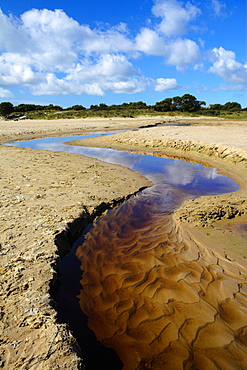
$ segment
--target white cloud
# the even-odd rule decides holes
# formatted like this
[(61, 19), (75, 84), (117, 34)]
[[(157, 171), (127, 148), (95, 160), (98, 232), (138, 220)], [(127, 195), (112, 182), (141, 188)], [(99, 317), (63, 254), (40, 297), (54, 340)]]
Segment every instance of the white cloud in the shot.
[(187, 30), (190, 22), (194, 19), (200, 14), (200, 9), (188, 2), (183, 7), (183, 3), (176, 0), (156, 0), (154, 5), (152, 9), (153, 14), (157, 17), (161, 17), (162, 19), (161, 23), (160, 23), (158, 28), (160, 32), (167, 36), (178, 35), (184, 34)]
[(222, 90), (225, 91), (233, 92), (234, 91), (247, 91), (247, 87), (243, 86), (245, 85), (237, 84), (220, 84), (220, 85), (213, 88), (210, 88), (207, 86), (195, 83), (196, 84), (194, 84), (197, 91), (197, 93), (206, 92), (217, 92)]
[(62, 79), (57, 78), (54, 73), (47, 74), (44, 81), (33, 87), (33, 91), (34, 95), (40, 95), (47, 94), (51, 95), (66, 94), (84, 94), (103, 96), (106, 91), (112, 91), (115, 93), (136, 93), (144, 91), (149, 81), (143, 77), (139, 71), (134, 68), (124, 55), (104, 54), (95, 58), (87, 58), (82, 61), (69, 70), (66, 76)]
[[(80, 24), (61, 10), (33, 9), (22, 14), (20, 18), (4, 15), (0, 9), (0, 78), (1, 94), (9, 97), (11, 93), (7, 88), (13, 86), (28, 86), (34, 95), (65, 94), (90, 94), (103, 96), (107, 90), (116, 93), (136, 93), (145, 91), (150, 82), (134, 64), (133, 59), (145, 55), (164, 56), (166, 64), (175, 66), (179, 71), (183, 71), (191, 65), (195, 68), (199, 68), (201, 59), (199, 45), (193, 40), (176, 37), (188, 31), (192, 21), (200, 14), (200, 10), (189, 2), (182, 2), (175, 0), (154, 0), (153, 13), (158, 19), (158, 26), (142, 27), (135, 37), (129, 34), (127, 27), (123, 22), (113, 27), (106, 25), (94, 29), (85, 24)], [(235, 54), (222, 48), (213, 49), (210, 56), (212, 65), (209, 71), (219, 75), (227, 82), (239, 84), (243, 83), (247, 67), (237, 62)], [(177, 81), (172, 79), (157, 79), (155, 86), (156, 91), (165, 91), (176, 87)], [(217, 0), (211, 0), (217, 14), (224, 9), (224, 4)]]
[(139, 93), (145, 91), (148, 83), (145, 78), (133, 78), (133, 79), (125, 81), (111, 82), (107, 82), (104, 86), (106, 90), (110, 90), (116, 94), (120, 94), (124, 93), (129, 94)]
[(14, 96), (12, 92), (6, 89), (0, 87), (0, 98), (10, 98)]
[(61, 10), (50, 11), (46, 9), (41, 10), (33, 9), (22, 14), (19, 20), (6, 16), (0, 11), (0, 48), (2, 52), (0, 56), (0, 86), (30, 86), (34, 95), (51, 94), (85, 94), (104, 95), (104, 90), (111, 90), (117, 93), (122, 91), (129, 92), (139, 92), (144, 90), (147, 82), (139, 70), (134, 67), (125, 54), (129, 53), (136, 57), (136, 43), (129, 37), (126, 25), (122, 23), (116, 26), (102, 30), (102, 28), (93, 30), (88, 25), (81, 25)]
[(28, 38), (19, 21), (16, 19), (10, 16), (9, 17), (4, 14), (0, 8), (0, 50), (2, 50), (10, 52), (23, 52), (24, 49), (25, 51), (25, 46), (28, 42)]
[(156, 81), (155, 91), (163, 92), (165, 91), (174, 89), (178, 87), (178, 84), (175, 78), (165, 78), (167, 79), (161, 78), (157, 78)]
[(116, 53), (117, 52), (125, 52), (127, 53), (133, 51), (135, 47), (133, 41), (129, 38), (123, 33), (122, 28), (114, 27), (110, 29), (105, 31), (96, 31), (98, 30), (91, 31), (91, 33), (88, 37), (84, 37), (81, 41), (79, 48), (81, 50), (87, 54), (93, 53), (110, 52)]
[(165, 50), (166, 46), (164, 41), (162, 37), (156, 32), (155, 31), (148, 28), (142, 28), (139, 34), (137, 35), (136, 40), (136, 49), (150, 55), (163, 55), (167, 52)]
[(13, 53), (3, 53), (0, 57), (0, 85), (5, 86), (31, 85), (40, 81), (41, 77), (40, 73), (35, 73), (32, 69), (30, 65), (30, 61), (28, 57), (17, 55)]
[(222, 84), (219, 86), (219, 90), (232, 91), (247, 91), (247, 89), (244, 85), (238, 84), (231, 85), (227, 84)]
[(85, 93), (89, 95), (93, 95), (104, 96), (104, 92), (100, 87), (98, 83), (90, 83), (79, 84), (78, 81), (65, 81), (67, 80), (57, 78), (54, 74), (50, 73), (46, 75), (46, 76), (44, 81), (39, 84), (33, 86), (32, 89), (34, 95), (66, 95), (70, 94), (79, 95)]
[(118, 81), (116, 82), (108, 80), (102, 80), (98, 83), (99, 82), (95, 82), (85, 83), (81, 84), (74, 80), (70, 80), (70, 81), (59, 79), (53, 74), (46, 75), (46, 80), (40, 84), (33, 87), (33, 95), (66, 95), (70, 94), (79, 95), (84, 94), (100, 96), (104, 96), (106, 91), (111, 91), (117, 94), (125, 93), (126, 94), (130, 94), (139, 93), (146, 90), (146, 86), (148, 82), (143, 78), (135, 78), (129, 79), (125, 81)]
[[(22, 14), (19, 20), (0, 12), (0, 47), (2, 51), (0, 55), (0, 86), (29, 86), (34, 95), (55, 94), (93, 94), (101, 96), (110, 90), (116, 93), (136, 93), (144, 91), (149, 84), (149, 80), (142, 75), (141, 71), (130, 62), (130, 58), (134, 58), (143, 53), (148, 55), (165, 56), (167, 64), (175, 65), (178, 70), (185, 70), (189, 64), (197, 62), (199, 57), (199, 48), (194, 41), (178, 39), (168, 40), (167, 35), (184, 32), (189, 22), (199, 13), (198, 9), (189, 3), (183, 7), (181, 3), (175, 0), (156, 1), (152, 11), (163, 19), (157, 30), (143, 27), (135, 38), (130, 36), (126, 25), (122, 23), (113, 27), (108, 26), (92, 29), (87, 25), (83, 25), (71, 18), (62, 10), (33, 9)], [(156, 83), (156, 89), (167, 89), (168, 81), (162, 83)], [(171, 25), (171, 33), (166, 30), (167, 25)]]
[(67, 71), (68, 73), (66, 80), (77, 80), (83, 82), (90, 80), (92, 81), (106, 79), (110, 79), (116, 81), (141, 74), (139, 70), (135, 69), (129, 61), (126, 56), (119, 54), (107, 54), (103, 54), (97, 57), (91, 58), (84, 58), (81, 62), (76, 64), (74, 67)]
[(194, 69), (199, 69), (203, 66), (199, 63), (201, 58), (200, 49), (196, 42), (189, 39), (184, 39), (178, 38), (171, 40), (167, 38), (166, 39), (162, 37), (155, 31), (148, 28), (143, 28), (136, 38), (136, 48), (146, 54), (151, 55), (164, 56), (166, 59), (166, 63), (171, 65), (175, 65), (178, 70), (182, 71), (186, 69), (190, 64), (194, 64)]
[(226, 50), (222, 47), (218, 48), (214, 48), (210, 54), (210, 59), (214, 65), (209, 68), (209, 72), (219, 75), (223, 79), (231, 83), (242, 84), (240, 83), (247, 84), (247, 65), (244, 65), (236, 61), (236, 54), (232, 51)]
[(126, 35), (126, 27), (122, 24), (104, 31), (90, 29), (88, 25), (81, 25), (61, 10), (56, 10), (52, 11), (45, 9), (41, 10), (33, 9), (22, 14), (19, 22), (0, 13), (0, 19), (4, 21), (0, 25), (1, 29), (0, 38), (0, 47), (7, 48), (9, 52), (12, 52), (29, 57), (32, 64), (36, 69), (41, 71), (47, 69), (55, 71), (63, 71), (77, 61), (81, 53), (88, 55), (92, 53), (113, 52), (130, 52), (134, 50), (134, 43)]
[(217, 0), (211, 0), (211, 5), (215, 15), (218, 16), (224, 16), (226, 15), (225, 11), (226, 7), (226, 4)]
[(180, 38), (169, 44), (167, 59), (167, 63), (173, 65), (175, 65), (178, 70), (181, 71), (185, 70), (188, 66), (190, 64), (199, 62), (200, 58), (201, 59), (199, 46), (193, 41), (189, 39), (180, 39)]

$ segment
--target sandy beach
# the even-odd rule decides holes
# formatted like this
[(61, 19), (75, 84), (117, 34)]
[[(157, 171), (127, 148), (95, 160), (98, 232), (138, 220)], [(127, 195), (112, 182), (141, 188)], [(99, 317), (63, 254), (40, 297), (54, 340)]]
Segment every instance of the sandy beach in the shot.
[[(41, 121), (0, 121), (0, 143), (43, 137), (73, 135), (86, 132), (118, 129), (127, 131), (112, 136), (85, 141), (86, 145), (104, 146), (125, 150), (186, 158), (217, 167), (221, 172), (234, 178), (240, 185), (239, 192), (187, 201), (162, 227), (173, 234), (180, 260), (176, 260), (176, 266), (181, 266), (174, 273), (173, 303), (169, 303), (169, 297), (165, 291), (159, 291), (157, 302), (163, 299), (168, 304), (162, 313), (156, 304), (149, 301), (155, 290), (140, 298), (139, 308), (146, 304), (151, 318), (164, 317), (156, 326), (156, 333), (148, 334), (149, 329), (138, 325), (145, 322), (148, 312), (140, 309), (141, 317), (133, 315), (131, 323), (132, 341), (118, 337), (114, 345), (109, 339), (96, 336), (115, 349), (125, 364), (125, 369), (144, 368), (159, 369), (164, 360), (160, 353), (160, 340), (155, 342), (155, 338), (170, 335), (175, 340), (181, 334), (184, 342), (191, 343), (196, 341), (197, 366), (201, 369), (217, 368), (210, 365), (218, 359), (214, 348), (220, 348), (220, 356), (228, 361), (229, 369), (240, 368), (246, 359), (246, 332), (247, 244), (246, 233), (247, 213), (247, 127), (244, 121), (196, 118), (156, 117), (148, 118), (142, 117), (138, 119), (96, 119)], [(151, 184), (148, 180), (124, 167), (112, 165), (76, 154), (43, 151), (0, 145), (1, 157), (1, 267), (1, 355), (0, 366), (4, 369), (83, 369), (83, 354), (66, 324), (58, 324), (56, 318), (56, 305), (49, 291), (57, 279), (56, 267), (59, 256), (65, 254), (86, 225), (103, 213)], [(181, 307), (199, 301), (197, 309), (202, 310), (207, 318), (203, 322), (197, 319), (186, 333), (185, 326), (190, 322), (188, 316), (181, 320), (176, 303), (180, 294)], [(144, 271), (152, 271), (150, 253), (143, 258), (149, 261), (138, 273), (129, 260), (125, 261), (132, 283), (124, 276), (123, 282), (128, 288), (133, 285), (138, 295)], [(206, 359), (204, 337), (217, 332), (221, 333), (208, 351), (211, 355)], [(185, 345), (179, 348), (175, 342), (168, 357), (173, 364), (172, 353), (179, 351), (182, 363), (189, 356)], [(133, 355), (126, 361), (127, 350), (134, 342), (138, 343), (139, 363)], [(162, 262), (175, 269), (174, 260), (165, 261), (162, 250), (157, 249), (157, 254)], [(94, 288), (99, 289), (110, 289), (117, 284), (114, 279)], [(157, 273), (163, 284), (170, 280), (161, 267)], [(144, 359), (143, 351), (148, 357), (157, 352), (156, 365)], [(182, 287), (177, 285), (182, 273), (189, 270), (193, 271), (192, 275), (183, 277)], [(203, 284), (207, 298), (198, 301), (198, 295)], [(199, 250), (202, 256), (198, 264), (194, 264), (194, 256)], [(127, 317), (113, 315), (115, 322), (122, 323)], [(164, 318), (169, 310), (174, 313), (169, 322)], [(96, 297), (95, 290), (90, 288), (87, 298), (90, 303), (91, 293)], [(223, 294), (214, 302), (215, 292), (222, 290)], [(89, 270), (93, 268), (86, 257), (82, 257)], [(157, 276), (148, 276), (149, 282), (157, 282)], [(97, 301), (100, 307), (111, 308), (106, 303)], [(198, 329), (202, 325), (206, 331), (199, 334)], [(143, 335), (145, 343), (140, 347), (140, 339)], [(89, 303), (84, 308), (87, 313), (91, 307)], [(216, 282), (207, 290), (209, 281)], [(178, 330), (173, 326), (174, 322), (183, 330)], [(165, 333), (161, 332), (164, 327), (171, 328)], [(154, 347), (147, 349), (147, 344), (152, 342)], [(207, 327), (211, 320), (216, 326)], [(231, 288), (224, 288), (229, 280)], [(158, 123), (165, 123), (165, 126), (154, 126)], [(76, 145), (85, 145), (78, 141)], [(231, 358), (238, 358), (235, 363)]]

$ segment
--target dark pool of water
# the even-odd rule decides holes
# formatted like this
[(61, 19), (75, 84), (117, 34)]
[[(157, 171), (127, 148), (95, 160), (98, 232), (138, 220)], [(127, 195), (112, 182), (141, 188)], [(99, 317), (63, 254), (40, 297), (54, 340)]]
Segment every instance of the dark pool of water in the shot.
[(123, 365), (114, 350), (105, 347), (97, 340), (93, 331), (88, 328), (87, 323), (87, 317), (82, 311), (79, 305), (79, 299), (76, 297), (80, 294), (81, 286), (80, 281), (82, 277), (82, 271), (80, 268), (81, 263), (75, 254), (77, 248), (83, 244), (86, 233), (94, 226), (91, 223), (84, 231), (81, 237), (73, 245), (69, 253), (64, 257), (59, 259), (58, 270), (60, 274), (59, 279), (59, 286), (53, 294), (54, 298), (57, 303), (57, 319), (59, 323), (68, 323), (70, 328), (80, 347), (82, 352), (83, 362), (87, 370), (115, 370), (122, 369)]

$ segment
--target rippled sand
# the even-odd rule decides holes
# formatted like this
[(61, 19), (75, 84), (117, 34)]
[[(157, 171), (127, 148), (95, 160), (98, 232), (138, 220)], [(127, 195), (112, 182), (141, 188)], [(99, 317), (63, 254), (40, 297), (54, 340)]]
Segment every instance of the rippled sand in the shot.
[(245, 369), (247, 361), (247, 271), (239, 265), (221, 257), (203, 247), (175, 224), (171, 211), (183, 201), (183, 196), (176, 191), (159, 186), (155, 186), (143, 193), (111, 211), (107, 215), (96, 222), (93, 229), (87, 234), (85, 243), (77, 249), (77, 256), (81, 259), (83, 274), (80, 301), (81, 308), (88, 317), (88, 324), (103, 344), (114, 349), (124, 364), (124, 370), (143, 369), (206, 369)]

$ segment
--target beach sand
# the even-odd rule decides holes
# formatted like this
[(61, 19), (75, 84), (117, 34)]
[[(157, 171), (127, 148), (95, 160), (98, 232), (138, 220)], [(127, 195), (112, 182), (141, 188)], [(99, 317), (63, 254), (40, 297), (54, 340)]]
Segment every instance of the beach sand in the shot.
[[(82, 228), (91, 220), (101, 214), (108, 206), (113, 207), (143, 187), (150, 186), (150, 182), (126, 168), (108, 164), (76, 154), (41, 151), (0, 145), (1, 157), (1, 267), (1, 366), (5, 369), (78, 369), (83, 367), (79, 349), (68, 327), (57, 323), (55, 306), (50, 294), (50, 288), (57, 279), (56, 265), (59, 254), (65, 253)], [(208, 299), (200, 303), (204, 314), (217, 325), (212, 328), (212, 334), (219, 330), (223, 337), (215, 336), (214, 348), (229, 345), (229, 351), (245, 361), (238, 343), (246, 347), (246, 333), (241, 329), (246, 323), (246, 292), (246, 238), (245, 227), (247, 220), (246, 210), (247, 158), (246, 123), (242, 121), (229, 121), (198, 118), (191, 119), (157, 117), (141, 119), (106, 119), (0, 122), (0, 143), (32, 138), (73, 134), (90, 131), (136, 128), (166, 122), (170, 125), (179, 124), (179, 126), (154, 127), (117, 134), (114, 138), (94, 139), (94, 145), (105, 146), (143, 152), (155, 152), (157, 156), (166, 153), (204, 162), (218, 167), (220, 171), (233, 177), (242, 185), (239, 192), (213, 197), (205, 197), (187, 202), (176, 211), (171, 225), (183, 235), (175, 233), (178, 244), (185, 241), (192, 251), (184, 255), (178, 250), (178, 257), (190, 265), (195, 248), (203, 250), (208, 257), (200, 263), (200, 269), (205, 269), (205, 263), (211, 266), (210, 275), (199, 278), (197, 271), (192, 274), (202, 285), (219, 273), (221, 278), (211, 285), (213, 290), (224, 292), (220, 304), (213, 302), (214, 293), (210, 292)], [(162, 338), (162, 327), (171, 327), (171, 338), (180, 335), (189, 343), (193, 342), (199, 326), (203, 324), (197, 320), (188, 332), (184, 329), (190, 321), (184, 316), (184, 323), (179, 313), (172, 315), (170, 325), (162, 312), (147, 300), (155, 293), (150, 291), (137, 308), (143, 307), (143, 301), (148, 309), (163, 318), (157, 325), (157, 332), (151, 334), (144, 328), (140, 331), (139, 323), (145, 319), (147, 313), (140, 310), (143, 319), (134, 315), (131, 324), (132, 335), (138, 343), (140, 335), (150, 344), (149, 335)], [(189, 287), (194, 281), (184, 282), (180, 292), (182, 300), (179, 310), (175, 306), (178, 299), (177, 292), (170, 302), (164, 289), (158, 294), (160, 300), (166, 294), (166, 302), (173, 313), (185, 310), (182, 306), (199, 300)], [(210, 332), (209, 327), (204, 334), (196, 336), (198, 347), (206, 349), (204, 338)], [(197, 351), (198, 364), (207, 364), (204, 353)], [(142, 277), (133, 266), (128, 266), (127, 271), (131, 275), (134, 268), (134, 275)], [(175, 342), (168, 355), (172, 362), (172, 354), (178, 350)], [(159, 277), (166, 281), (170, 278), (164, 276), (164, 269), (160, 266)], [(189, 352), (183, 347), (180, 358), (183, 362)], [(152, 366), (147, 358), (143, 368), (160, 368)], [(230, 280), (230, 291), (220, 287)], [(129, 286), (138, 284), (134, 277), (129, 276), (132, 282)], [(159, 339), (155, 348), (156, 353), (163, 339)], [(162, 363), (164, 358), (157, 356), (157, 364)], [(205, 301), (213, 303), (214, 309), (208, 307)], [(120, 341), (116, 346), (126, 352)], [(210, 357), (215, 361), (215, 353), (212, 349)], [(239, 299), (231, 299), (235, 293)], [(230, 320), (234, 327), (228, 328)], [(115, 346), (107, 341), (106, 345)], [(151, 270), (149, 264), (145, 270)], [(187, 303), (191, 293), (193, 297)]]

